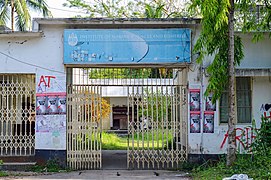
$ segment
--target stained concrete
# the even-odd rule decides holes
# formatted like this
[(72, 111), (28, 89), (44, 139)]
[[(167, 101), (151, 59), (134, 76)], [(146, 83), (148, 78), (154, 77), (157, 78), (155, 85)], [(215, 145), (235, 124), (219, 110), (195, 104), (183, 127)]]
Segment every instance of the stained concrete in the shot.
[(127, 169), (127, 150), (103, 150), (102, 153), (102, 168), (103, 170), (118, 169)]
[(167, 171), (161, 170), (157, 171), (149, 170), (87, 170), (85, 171), (77, 171), (62, 173), (58, 173), (46, 175), (38, 175), (24, 176), (4, 177), (0, 178), (0, 179), (9, 180), (48, 180), (46, 179), (55, 180), (75, 180), (79, 179), (86, 180), (84, 179), (95, 180), (144, 180), (172, 180), (177, 179), (185, 180), (189, 180), (193, 179), (187, 176), (189, 175), (186, 173), (175, 171)]

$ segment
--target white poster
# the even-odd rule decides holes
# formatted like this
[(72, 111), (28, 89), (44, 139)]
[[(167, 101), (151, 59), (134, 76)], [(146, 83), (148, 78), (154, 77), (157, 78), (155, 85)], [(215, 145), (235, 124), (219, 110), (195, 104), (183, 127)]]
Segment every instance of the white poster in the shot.
[(66, 74), (60, 74), (54, 73), (50, 74), (46, 74), (38, 73), (36, 79), (36, 113), (35, 144), (35, 148), (38, 149), (63, 150), (67, 149), (66, 148)]
[(35, 141), (36, 145), (36, 149), (42, 149), (61, 150), (65, 150), (66, 148), (66, 115), (37, 115), (36, 118), (36, 128), (35, 126), (36, 136)]

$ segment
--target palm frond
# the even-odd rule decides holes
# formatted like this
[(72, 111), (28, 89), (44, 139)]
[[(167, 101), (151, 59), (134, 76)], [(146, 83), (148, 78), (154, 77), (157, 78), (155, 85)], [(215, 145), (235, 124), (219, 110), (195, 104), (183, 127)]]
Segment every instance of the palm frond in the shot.
[(162, 18), (163, 14), (164, 6), (165, 5), (162, 4), (158, 5), (158, 7), (156, 7), (155, 12), (155, 18)]
[(9, 13), (10, 15), (10, 10), (7, 3), (4, 3), (8, 1), (9, 0), (3, 0), (1, 1), (0, 2), (0, 25), (6, 25), (8, 20), (10, 19)]
[(27, 30), (27, 26), (26, 23), (27, 25), (26, 21), (23, 16), (16, 16), (15, 19), (15, 25), (17, 30), (22, 31), (26, 31)]
[(145, 7), (145, 16), (148, 18), (154, 18), (154, 11), (152, 6), (148, 4), (146, 4)]
[(48, 6), (45, 0), (26, 0), (26, 2), (29, 8), (34, 11), (38, 12), (42, 12), (43, 16), (46, 17), (52, 17), (51, 11), (50, 11)]
[(14, 4), (16, 13), (17, 15), (15, 21), (16, 19), (16, 26), (19, 30), (23, 30), (24, 31), (30, 28), (31, 18), (28, 7), (27, 6), (26, 1), (24, 0), (14, 0)]

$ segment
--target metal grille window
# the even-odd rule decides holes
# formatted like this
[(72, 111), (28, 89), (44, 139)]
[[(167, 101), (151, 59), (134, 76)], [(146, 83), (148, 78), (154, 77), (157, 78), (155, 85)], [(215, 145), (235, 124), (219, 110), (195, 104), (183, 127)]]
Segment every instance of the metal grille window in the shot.
[[(237, 123), (251, 123), (251, 107), (252, 109), (251, 102), (251, 78), (249, 77), (237, 77), (236, 80), (236, 90), (237, 118)], [(222, 95), (220, 101), (220, 122), (223, 123), (227, 123), (228, 121), (229, 106), (228, 95), (228, 91), (224, 91)]]
[(35, 151), (35, 129), (34, 131), (35, 124), (35, 75), (17, 74), (2, 74), (0, 77), (0, 156), (25, 156), (34, 155)]

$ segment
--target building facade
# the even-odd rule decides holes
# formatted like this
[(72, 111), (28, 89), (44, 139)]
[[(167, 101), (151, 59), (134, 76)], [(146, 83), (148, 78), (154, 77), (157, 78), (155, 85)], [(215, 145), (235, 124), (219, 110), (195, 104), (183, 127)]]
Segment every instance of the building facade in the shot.
[[(125, 130), (132, 139), (128, 138), (127, 161), (127, 168), (162, 168), (173, 167), (189, 158), (197, 159), (203, 155), (208, 156), (226, 153), (227, 139), (227, 91), (223, 93), (222, 98), (214, 104), (211, 103), (211, 96), (204, 96), (209, 76), (206, 70), (211, 61), (211, 57), (206, 59), (202, 65), (195, 62), (198, 54), (193, 52), (193, 47), (200, 32), (200, 20), (193, 19), (57, 19), (34, 19), (33, 32), (6, 32), (0, 33), (0, 58), (1, 62), (0, 71), (1, 92), (0, 145), (0, 160), (15, 162), (19, 160), (43, 163), (50, 159), (59, 159), (63, 165), (76, 169), (96, 169), (102, 168), (102, 143), (101, 135), (103, 131), (111, 129), (116, 130), (120, 129)], [(236, 92), (237, 116), (236, 123), (237, 133), (236, 137), (238, 148), (242, 153), (249, 146), (255, 137), (254, 128), (260, 126), (262, 115), (270, 119), (271, 96), (270, 92), (271, 88), (270, 73), (271, 63), (270, 40), (267, 35), (262, 41), (255, 43), (251, 42), (253, 34), (240, 34), (243, 40), (245, 57), (240, 66), (236, 68)], [(143, 136), (148, 136), (149, 141), (143, 142), (138, 140), (137, 134)], [(154, 133), (162, 134), (163, 141), (155, 141)], [(104, 107), (107, 103), (109, 110), (107, 115), (103, 116)], [(112, 71), (119, 71), (116, 76)]]

